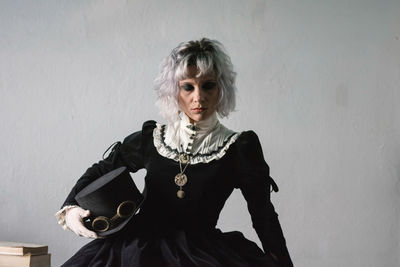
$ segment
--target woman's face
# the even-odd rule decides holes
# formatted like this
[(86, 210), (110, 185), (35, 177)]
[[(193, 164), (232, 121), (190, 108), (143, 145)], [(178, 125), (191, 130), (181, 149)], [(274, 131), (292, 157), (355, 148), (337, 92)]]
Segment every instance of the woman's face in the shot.
[(218, 101), (219, 89), (215, 76), (206, 76), (196, 77), (197, 70), (197, 66), (188, 66), (188, 78), (179, 81), (179, 89), (178, 102), (182, 111), (189, 117), (191, 123), (198, 122), (206, 119), (213, 115), (216, 110), (217, 105)]

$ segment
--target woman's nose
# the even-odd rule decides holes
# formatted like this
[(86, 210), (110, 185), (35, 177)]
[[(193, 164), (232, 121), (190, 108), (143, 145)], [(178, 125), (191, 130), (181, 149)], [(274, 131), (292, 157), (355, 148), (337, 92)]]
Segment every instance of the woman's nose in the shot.
[(194, 91), (194, 101), (197, 102), (202, 102), (204, 99), (204, 93), (202, 92), (203, 91), (198, 88), (200, 87), (196, 87)]

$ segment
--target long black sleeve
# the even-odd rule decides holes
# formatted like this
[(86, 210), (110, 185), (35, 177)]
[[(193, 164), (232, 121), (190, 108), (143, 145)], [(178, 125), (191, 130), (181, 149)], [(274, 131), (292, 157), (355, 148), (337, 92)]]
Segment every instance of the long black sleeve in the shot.
[(259, 140), (256, 134), (252, 131), (248, 131), (242, 133), (238, 141), (239, 150), (238, 175), (239, 187), (247, 203), (248, 209), (251, 216), (253, 226), (262, 244), (265, 253), (273, 253), (278, 259), (278, 266), (287, 267), (293, 266), (289, 253), (286, 246), (286, 242), (278, 219), (278, 215), (275, 211), (274, 207), (270, 200), (270, 188), (272, 180), (269, 175), (269, 167), (265, 161)]
[(119, 167), (126, 166), (130, 172), (135, 172), (144, 167), (143, 158), (144, 156), (142, 142), (143, 144), (143, 131), (149, 131), (154, 127), (155, 121), (148, 121), (143, 124), (142, 131), (135, 132), (124, 139), (124, 141), (115, 143), (109, 155), (104, 159), (94, 164), (89, 168), (86, 171), (78, 180), (67, 197), (62, 206), (63, 207), (69, 205), (76, 205), (77, 203), (75, 199), (76, 194), (96, 179), (109, 172)]

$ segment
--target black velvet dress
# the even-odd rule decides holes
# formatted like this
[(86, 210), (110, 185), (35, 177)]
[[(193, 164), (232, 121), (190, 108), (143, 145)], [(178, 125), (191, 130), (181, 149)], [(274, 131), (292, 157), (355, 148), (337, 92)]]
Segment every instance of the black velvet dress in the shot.
[[(177, 188), (173, 178), (179, 171), (179, 162), (160, 156), (153, 143), (154, 120), (143, 123), (142, 130), (127, 137), (122, 144), (118, 143), (107, 158), (89, 168), (76, 184), (62, 206), (77, 204), (73, 197), (85, 186), (98, 177), (121, 166), (127, 166), (132, 173), (144, 167), (147, 172), (145, 179), (147, 190), (147, 198), (140, 211), (122, 231), (113, 236), (94, 240), (83, 247), (62, 266), (125, 266), (168, 266), (172, 267), (209, 266), (292, 266), (292, 264), (278, 219), (270, 199), (270, 188), (272, 180), (269, 176), (269, 169), (264, 160), (258, 137), (251, 131), (243, 132), (222, 158), (208, 163), (199, 163), (188, 167), (185, 172), (188, 177), (188, 183), (184, 186), (185, 196), (182, 200), (176, 196)], [(253, 225), (262, 243), (265, 253), (253, 242), (247, 239), (239, 232), (222, 232), (215, 228), (220, 212), (229, 196), (235, 188), (240, 189), (247, 202)], [(270, 252), (277, 256), (278, 262), (271, 257)]]

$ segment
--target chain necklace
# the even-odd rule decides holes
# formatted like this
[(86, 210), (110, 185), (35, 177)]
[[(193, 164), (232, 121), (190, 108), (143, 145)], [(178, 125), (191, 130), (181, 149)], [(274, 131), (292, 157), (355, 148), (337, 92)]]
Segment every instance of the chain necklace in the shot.
[[(183, 153), (179, 155), (179, 161), (180, 173), (179, 173), (176, 175), (174, 180), (176, 185), (179, 186), (179, 190), (177, 192), (177, 197), (182, 199), (185, 195), (185, 193), (182, 189), (182, 188), (187, 182), (187, 175), (184, 173), (186, 169), (189, 165), (190, 163), (190, 159), (189, 155)], [(185, 164), (186, 164), (182, 170), (182, 163)]]
[[(183, 147), (181, 143), (180, 145), (180, 133), (178, 138), (180, 147), (181, 147), (182, 152), (179, 152), (179, 156), (178, 160), (179, 162), (180, 172), (176, 175), (174, 179), (175, 183), (179, 188), (177, 192), (177, 197), (181, 199), (185, 197), (185, 193), (182, 188), (187, 182), (188, 180), (187, 175), (184, 173), (187, 168), (190, 164), (190, 154), (185, 154), (187, 153), (183, 152)], [(186, 164), (185, 165), (182, 169), (182, 164)]]

